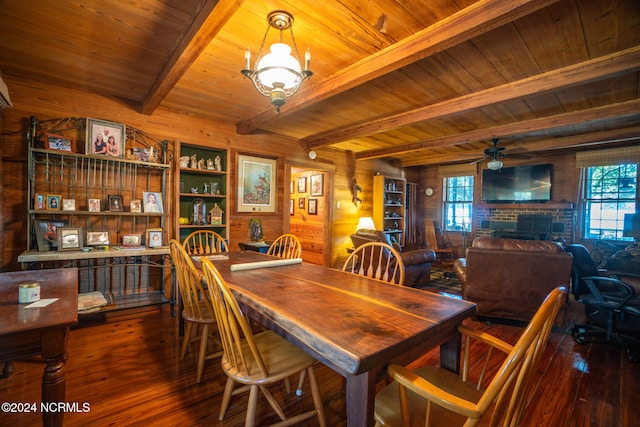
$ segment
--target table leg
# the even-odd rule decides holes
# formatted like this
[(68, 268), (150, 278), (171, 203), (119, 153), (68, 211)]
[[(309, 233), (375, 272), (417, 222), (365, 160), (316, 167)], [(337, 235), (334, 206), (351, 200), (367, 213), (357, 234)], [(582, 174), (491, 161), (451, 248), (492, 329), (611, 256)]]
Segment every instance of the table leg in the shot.
[(440, 355), (441, 367), (445, 368), (456, 373), (460, 373), (461, 351), (461, 342), (462, 340), (460, 332), (456, 329), (452, 337), (440, 345)]
[[(46, 362), (42, 383), (42, 403), (50, 403), (65, 402), (65, 363), (67, 358), (66, 347), (69, 327), (64, 328), (53, 329), (42, 332), (41, 338), (42, 342), (42, 355)], [(51, 411), (42, 410), (43, 426), (62, 426), (64, 412), (55, 409)]]
[(348, 375), (346, 378), (346, 393), (347, 427), (365, 427), (374, 425), (375, 382), (375, 371), (372, 370), (358, 375)]

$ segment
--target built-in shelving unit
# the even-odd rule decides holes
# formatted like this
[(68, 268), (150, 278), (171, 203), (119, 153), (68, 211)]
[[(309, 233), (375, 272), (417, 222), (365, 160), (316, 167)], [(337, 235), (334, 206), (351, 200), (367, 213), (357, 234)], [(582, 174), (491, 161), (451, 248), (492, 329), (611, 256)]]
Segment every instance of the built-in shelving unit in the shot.
[(376, 229), (384, 231), (389, 237), (392, 242), (394, 241), (403, 246), (405, 241), (406, 189), (406, 179), (387, 177), (380, 175), (375, 175), (373, 182), (373, 218)]
[[(28, 208), (26, 212), (26, 250), (17, 258), (23, 267), (36, 269), (64, 267), (79, 267), (79, 293), (99, 291), (111, 302), (105, 309), (116, 309), (175, 301), (173, 288), (168, 293), (166, 283), (171, 283), (167, 220), (171, 208), (167, 203), (167, 181), (172, 169), (166, 162), (168, 148), (166, 141), (159, 141), (132, 127), (126, 127), (119, 156), (85, 153), (86, 118), (64, 118), (41, 121), (32, 116), (28, 137)], [(144, 194), (154, 193), (161, 210), (157, 212), (145, 211)], [(143, 160), (134, 153), (153, 153), (153, 161)], [(57, 146), (50, 143), (51, 134), (67, 142)], [(148, 231), (155, 237), (154, 242), (146, 241)]]
[[(192, 232), (201, 229), (209, 229), (216, 232), (228, 240), (228, 155), (228, 150), (191, 144), (178, 141), (176, 145), (176, 162), (175, 193), (176, 217), (174, 222), (176, 226), (175, 235), (181, 241)], [(220, 220), (213, 219), (211, 212), (216, 206), (223, 212)]]

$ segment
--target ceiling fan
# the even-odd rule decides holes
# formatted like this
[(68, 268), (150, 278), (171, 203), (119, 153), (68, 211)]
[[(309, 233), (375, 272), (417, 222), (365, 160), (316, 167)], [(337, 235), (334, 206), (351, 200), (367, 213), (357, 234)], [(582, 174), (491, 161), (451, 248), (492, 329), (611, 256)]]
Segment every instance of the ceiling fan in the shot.
[[(518, 149), (517, 147), (513, 147), (509, 149), (509, 154), (506, 153), (507, 147), (500, 146), (498, 145), (500, 138), (494, 138), (491, 140), (492, 146), (484, 150), (485, 157), (488, 157), (490, 159), (487, 165), (488, 169), (495, 170), (499, 170), (503, 167), (503, 163), (500, 158), (508, 156), (517, 156), (527, 158), (531, 158), (531, 156), (529, 155), (517, 153)], [(482, 161), (484, 157), (476, 161), (478, 162)]]

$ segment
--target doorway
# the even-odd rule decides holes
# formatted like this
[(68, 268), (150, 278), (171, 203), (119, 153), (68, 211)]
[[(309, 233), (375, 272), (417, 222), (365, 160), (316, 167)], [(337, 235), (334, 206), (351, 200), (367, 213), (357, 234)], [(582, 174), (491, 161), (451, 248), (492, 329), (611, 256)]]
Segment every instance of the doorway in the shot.
[(292, 163), (286, 163), (285, 170), (290, 182), (289, 207), (288, 224), (288, 231), (299, 238), (302, 246), (302, 255), (303, 261), (319, 265), (329, 266), (331, 257), (331, 243), (332, 227), (332, 215), (333, 185), (335, 166), (318, 162), (304, 163)]

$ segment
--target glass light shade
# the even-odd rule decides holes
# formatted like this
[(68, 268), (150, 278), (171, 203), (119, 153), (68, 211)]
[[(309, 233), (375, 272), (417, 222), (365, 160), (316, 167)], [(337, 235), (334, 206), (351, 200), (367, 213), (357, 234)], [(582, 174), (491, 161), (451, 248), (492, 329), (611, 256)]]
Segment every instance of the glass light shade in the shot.
[(487, 163), (487, 167), (492, 170), (498, 170), (502, 168), (503, 166), (503, 162), (499, 161), (501, 160), (493, 159)]
[(375, 225), (373, 221), (372, 217), (360, 217), (357, 225), (356, 230), (357, 231), (361, 229), (368, 229), (375, 230)]
[(301, 67), (297, 60), (291, 54), (291, 47), (284, 43), (274, 43), (270, 48), (270, 53), (261, 58), (256, 67), (257, 77), (263, 85), (272, 88), (276, 87), (277, 82), (282, 84), (284, 89), (288, 89), (296, 86), (299, 82)]

